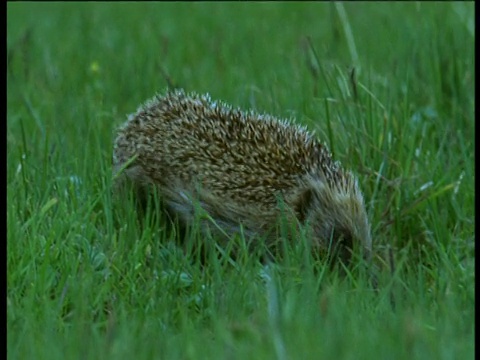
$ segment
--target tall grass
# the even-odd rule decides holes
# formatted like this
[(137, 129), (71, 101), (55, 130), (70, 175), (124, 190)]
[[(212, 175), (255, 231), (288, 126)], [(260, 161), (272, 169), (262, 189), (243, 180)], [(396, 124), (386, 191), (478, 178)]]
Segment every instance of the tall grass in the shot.
[[(474, 346), (474, 46), (473, 3), (386, 3), (7, 3), (7, 321), (9, 358), (189, 358), (328, 359), (415, 358), (449, 359), (472, 358)], [(205, 92), (240, 107), (271, 113), (306, 125), (330, 146), (336, 158), (357, 174), (367, 202), (379, 275), (379, 290), (374, 292), (362, 271), (347, 271), (347, 276), (314, 261), (300, 245), (291, 248), (285, 257), (266, 267), (244, 250), (233, 260), (226, 256), (209, 256), (204, 262), (194, 248), (181, 248), (178, 231), (159, 210), (156, 197), (141, 217), (131, 193), (112, 194), (111, 161), (113, 132), (140, 103), (169, 86), (183, 87), (188, 91)], [(215, 244), (215, 239), (205, 239), (193, 228), (188, 236), (192, 242)]]

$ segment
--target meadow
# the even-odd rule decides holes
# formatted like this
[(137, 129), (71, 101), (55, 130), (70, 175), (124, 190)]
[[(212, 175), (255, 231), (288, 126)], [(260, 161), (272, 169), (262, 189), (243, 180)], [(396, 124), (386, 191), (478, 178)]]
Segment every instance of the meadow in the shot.
[[(11, 359), (471, 359), (474, 355), (474, 239), (474, 2), (354, 3), (275, 2), (271, 3), (8, 3), (7, 8), (7, 276), (7, 357)], [(335, 158), (357, 175), (366, 200), (378, 272), (378, 290), (374, 290), (363, 271), (332, 269), (294, 243), (283, 258), (266, 265), (245, 251), (234, 259), (220, 252), (202, 263), (194, 250), (184, 247), (153, 201), (139, 219), (132, 193), (112, 194), (112, 145), (117, 127), (146, 100), (170, 87), (209, 94), (234, 106), (269, 113), (305, 125), (329, 146)], [(213, 242), (192, 229), (188, 240), (192, 243)]]

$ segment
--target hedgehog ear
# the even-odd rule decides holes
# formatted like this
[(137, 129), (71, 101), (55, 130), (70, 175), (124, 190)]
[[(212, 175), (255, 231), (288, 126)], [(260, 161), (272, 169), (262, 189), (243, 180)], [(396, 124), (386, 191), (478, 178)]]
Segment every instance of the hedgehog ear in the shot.
[(304, 222), (306, 220), (308, 212), (311, 207), (313, 199), (313, 189), (311, 188), (305, 188), (295, 199), (293, 202), (293, 207), (297, 215), (298, 219), (300, 222)]

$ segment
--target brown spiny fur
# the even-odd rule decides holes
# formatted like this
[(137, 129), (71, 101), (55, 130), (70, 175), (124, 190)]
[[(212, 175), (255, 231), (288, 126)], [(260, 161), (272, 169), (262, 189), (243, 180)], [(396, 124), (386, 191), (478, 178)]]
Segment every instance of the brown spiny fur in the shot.
[[(333, 161), (327, 148), (304, 128), (270, 116), (234, 109), (223, 103), (211, 100), (208, 95), (187, 94), (179, 90), (162, 95), (158, 95), (139, 108), (118, 131), (113, 154), (114, 171), (118, 172), (130, 161), (120, 178), (126, 176), (138, 186), (150, 184), (157, 187), (169, 210), (178, 216), (182, 223), (188, 224), (193, 221), (196, 201), (227, 234), (238, 232), (242, 223), (244, 233), (249, 236), (269, 234), (267, 239), (272, 244), (276, 241), (274, 232), (270, 231), (282, 214), (291, 222), (310, 225), (312, 246), (320, 252), (341, 243), (350, 250), (355, 243), (361, 245), (368, 259), (371, 251), (371, 237), (363, 198), (353, 174), (342, 169), (339, 163)], [(280, 199), (285, 206), (279, 206)]]

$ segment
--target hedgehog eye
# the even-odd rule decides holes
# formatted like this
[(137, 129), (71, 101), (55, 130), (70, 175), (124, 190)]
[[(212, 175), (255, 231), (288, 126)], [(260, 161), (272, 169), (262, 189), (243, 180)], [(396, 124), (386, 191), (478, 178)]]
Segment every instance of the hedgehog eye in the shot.
[(349, 233), (349, 232), (342, 229), (335, 228), (334, 230), (333, 228), (332, 234), (330, 238), (331, 243), (337, 248), (343, 248), (352, 249), (353, 244), (352, 237)]
[(294, 204), (294, 208), (297, 214), (299, 222), (303, 222), (306, 220), (308, 211), (311, 206), (311, 205), (313, 198), (313, 190), (311, 189), (306, 189), (304, 192), (299, 195)]

